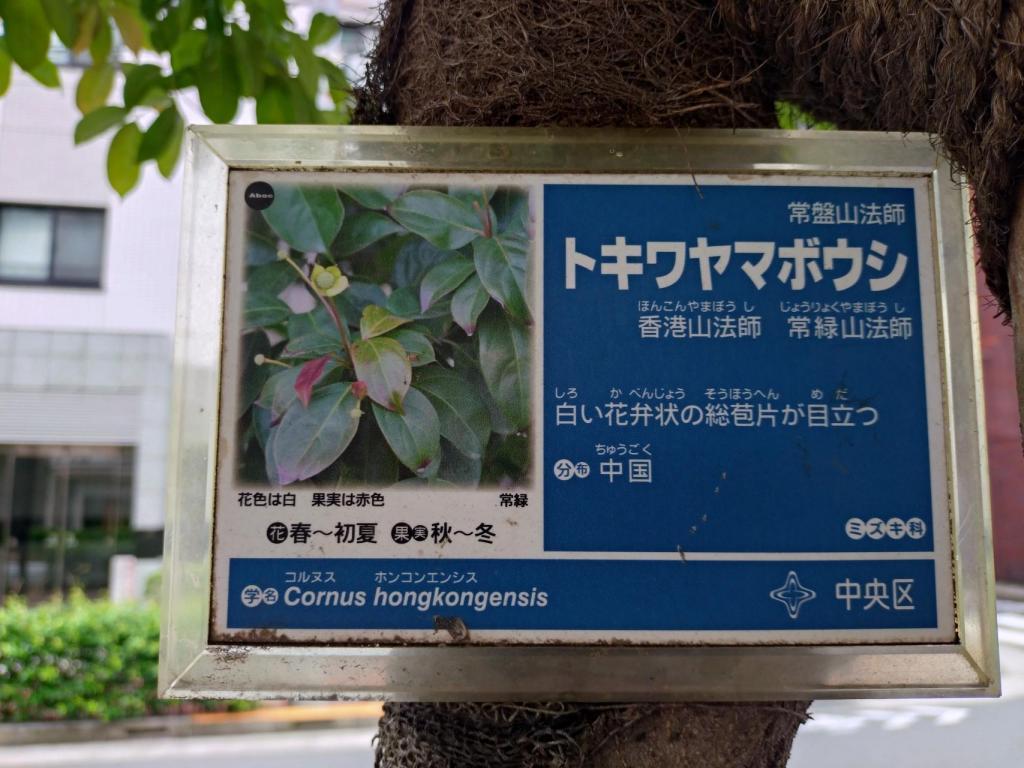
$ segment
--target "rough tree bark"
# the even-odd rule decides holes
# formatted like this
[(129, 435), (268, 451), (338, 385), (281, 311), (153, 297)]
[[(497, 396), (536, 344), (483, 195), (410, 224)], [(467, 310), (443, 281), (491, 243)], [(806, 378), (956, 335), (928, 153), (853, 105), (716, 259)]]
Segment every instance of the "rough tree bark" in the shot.
[(798, 727), (807, 719), (806, 710), (809, 702), (762, 702), (758, 703), (672, 704), (577, 704), (559, 703), (469, 704), (394, 703), (386, 705), (378, 736), (377, 767), (386, 768), (645, 768), (774, 768), (785, 765)]

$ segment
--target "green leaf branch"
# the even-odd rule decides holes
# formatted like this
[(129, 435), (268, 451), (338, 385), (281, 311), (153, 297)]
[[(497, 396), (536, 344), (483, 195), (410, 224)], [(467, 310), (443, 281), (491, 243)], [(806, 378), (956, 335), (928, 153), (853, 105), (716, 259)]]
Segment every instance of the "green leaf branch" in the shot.
[(340, 124), (348, 121), (351, 93), (344, 71), (317, 51), (342, 31), (338, 18), (318, 12), (305, 36), (294, 29), (285, 0), (0, 0), (0, 98), (8, 90), (15, 66), (48, 88), (61, 87), (60, 72), (50, 55), (53, 35), (75, 55), (89, 58), (78, 82), (74, 99), (82, 116), (73, 134), (76, 145), (112, 134), (106, 168), (111, 186), (123, 196), (137, 184), (144, 164), (153, 162), (163, 176), (171, 177), (179, 159), (185, 123), (179, 105), (180, 93), (195, 88), (204, 114), (214, 123), (232, 122), (243, 100), (255, 101), (257, 122)]

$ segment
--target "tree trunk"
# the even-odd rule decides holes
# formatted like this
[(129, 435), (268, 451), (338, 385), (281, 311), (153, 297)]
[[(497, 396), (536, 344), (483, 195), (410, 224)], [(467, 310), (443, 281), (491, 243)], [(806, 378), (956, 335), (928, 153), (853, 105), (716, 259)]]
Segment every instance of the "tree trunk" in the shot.
[[(993, 0), (890, 3), (820, 0), (682, 0), (676, 4), (653, 0), (502, 1), (486, 0), (385, 0), (382, 32), (356, 112), (359, 122), (447, 125), (774, 127), (774, 100), (789, 99), (847, 128), (899, 131), (926, 130), (940, 134), (954, 163), (967, 171), (975, 187), (976, 227), (988, 283), (1003, 313), (1010, 309), (1005, 263), (1009, 249), (1018, 387), (1024, 414), (1024, 184), (1010, 228), (1012, 184), (1024, 162), (1020, 141), (1024, 60), (1024, 5)], [(718, 768), (783, 766), (810, 702), (787, 703), (578, 705), (560, 704), (388, 704), (381, 722), (377, 753), (378, 768), (554, 768), (558, 766)]]
[(745, 704), (649, 704), (597, 705), (554, 703), (510, 704), (455, 704), (393, 703), (386, 705), (378, 736), (376, 764), (380, 768), (622, 768), (775, 768), (786, 765), (797, 729), (807, 718), (808, 702), (766, 702)]

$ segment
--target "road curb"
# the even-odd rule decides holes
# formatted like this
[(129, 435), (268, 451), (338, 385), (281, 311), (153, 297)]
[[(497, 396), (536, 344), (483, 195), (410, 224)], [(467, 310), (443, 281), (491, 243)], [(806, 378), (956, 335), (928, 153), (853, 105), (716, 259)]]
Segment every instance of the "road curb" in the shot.
[(381, 704), (374, 702), (343, 702), (339, 703), (314, 703), (264, 707), (244, 712), (216, 712), (136, 718), (110, 722), (82, 720), (0, 724), (0, 747), (81, 742), (121, 740), (154, 737), (178, 737), (276, 732), (300, 729), (355, 728), (375, 725), (381, 714)]

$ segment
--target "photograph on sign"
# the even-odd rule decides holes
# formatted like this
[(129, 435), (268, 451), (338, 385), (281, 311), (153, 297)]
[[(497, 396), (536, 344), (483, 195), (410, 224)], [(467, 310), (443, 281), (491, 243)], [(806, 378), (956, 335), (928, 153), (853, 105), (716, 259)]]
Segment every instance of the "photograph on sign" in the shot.
[(214, 637), (232, 642), (259, 631), (262, 641), (537, 643), (733, 644), (771, 639), (799, 643), (952, 641), (954, 621), (935, 310), (935, 262), (925, 181), (765, 174), (741, 180), (720, 176), (577, 176), (449, 174), (325, 174), (233, 172), (230, 179), (229, 236), (217, 521)]
[(531, 319), (525, 278), (529, 253), (527, 189), (517, 188), (446, 189), (351, 186), (340, 188), (255, 182), (246, 189), (250, 201), (255, 187), (270, 190), (249, 212), (244, 245), (246, 255), (244, 325), (241, 336), (238, 481), (283, 486), (304, 482), (339, 490), (430, 485), (509, 488), (530, 485), (530, 376), (528, 355), (515, 359), (510, 353), (529, 344)]

